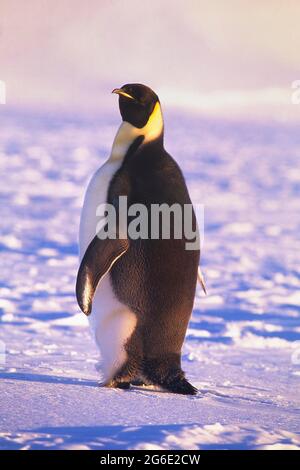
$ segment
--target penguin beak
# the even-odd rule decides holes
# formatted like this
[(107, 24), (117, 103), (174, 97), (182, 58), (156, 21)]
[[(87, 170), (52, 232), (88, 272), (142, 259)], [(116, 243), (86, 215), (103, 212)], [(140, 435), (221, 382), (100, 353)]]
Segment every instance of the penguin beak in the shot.
[(131, 95), (127, 93), (123, 90), (118, 88), (116, 88), (111, 92), (113, 93), (124, 96), (125, 97), (129, 99), (133, 99), (134, 101), (134, 99)]

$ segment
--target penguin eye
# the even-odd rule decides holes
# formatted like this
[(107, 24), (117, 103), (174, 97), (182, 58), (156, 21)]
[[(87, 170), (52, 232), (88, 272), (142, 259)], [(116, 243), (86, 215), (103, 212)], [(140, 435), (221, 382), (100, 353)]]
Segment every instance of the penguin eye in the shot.
[(134, 99), (135, 104), (145, 107), (147, 104), (147, 97), (139, 88), (130, 86), (125, 88), (127, 89), (123, 90), (125, 91), (133, 97)]
[(135, 95), (134, 95), (136, 100), (140, 105), (145, 106), (147, 103), (146, 97), (143, 94), (139, 93), (135, 93)]
[(139, 102), (139, 100), (137, 96), (135, 89), (134, 91), (131, 87), (127, 87), (125, 91), (131, 96), (133, 97), (135, 102)]
[(136, 92), (131, 95), (134, 96), (135, 101), (138, 105), (145, 106), (146, 104), (145, 99), (144, 101), (144, 97), (139, 95)]

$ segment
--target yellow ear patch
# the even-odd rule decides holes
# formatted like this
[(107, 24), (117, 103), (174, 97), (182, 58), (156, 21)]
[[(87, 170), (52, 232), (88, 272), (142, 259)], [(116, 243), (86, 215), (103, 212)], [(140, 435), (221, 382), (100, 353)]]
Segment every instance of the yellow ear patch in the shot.
[(163, 119), (160, 104), (158, 101), (155, 105), (153, 110), (146, 124), (141, 130), (141, 134), (146, 136), (145, 137), (145, 141), (148, 141), (153, 140), (158, 137), (162, 133), (163, 129)]
[(160, 104), (161, 103), (157, 102), (146, 124), (143, 128), (139, 128), (135, 127), (131, 124), (125, 121), (121, 125), (115, 137), (110, 157), (109, 160), (122, 160), (130, 146), (137, 137), (141, 135), (145, 136), (143, 144), (157, 138), (162, 134), (163, 130), (163, 119)]

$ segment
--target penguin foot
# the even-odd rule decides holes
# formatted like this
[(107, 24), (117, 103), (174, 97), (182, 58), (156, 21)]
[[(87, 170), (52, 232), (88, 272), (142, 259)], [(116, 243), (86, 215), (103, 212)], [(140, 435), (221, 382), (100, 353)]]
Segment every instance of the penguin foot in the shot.
[(120, 381), (113, 379), (103, 385), (109, 388), (117, 388), (126, 390), (130, 388), (130, 382), (126, 381)]
[(130, 389), (130, 382), (120, 382), (116, 384), (115, 387), (116, 388), (127, 390)]
[(131, 381), (131, 385), (136, 386), (145, 386), (147, 385), (146, 382), (141, 379), (135, 379)]
[(152, 384), (157, 385), (167, 391), (174, 393), (188, 395), (196, 395), (198, 391), (195, 387), (188, 382), (180, 365), (180, 354), (170, 353), (171, 354), (145, 360), (143, 375), (150, 380)]
[(188, 395), (196, 395), (199, 391), (183, 377), (181, 378), (176, 378), (173, 380), (169, 381), (166, 383), (162, 383), (161, 386), (166, 390), (173, 393)]
[(136, 386), (146, 386), (153, 385), (153, 382), (150, 381), (144, 378), (140, 377), (136, 377), (130, 381), (131, 385)]

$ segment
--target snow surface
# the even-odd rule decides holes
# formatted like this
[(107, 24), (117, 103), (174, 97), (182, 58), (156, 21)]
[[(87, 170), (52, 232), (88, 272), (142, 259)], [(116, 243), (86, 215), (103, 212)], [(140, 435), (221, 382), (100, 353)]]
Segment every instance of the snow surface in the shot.
[(94, 119), (18, 114), (8, 111), (2, 117), (0, 129), (1, 205), (0, 253), (1, 259), (0, 304), (0, 362), (0, 447), (4, 449), (239, 449), (300, 449), (299, 391), (300, 369), (300, 245), (299, 241), (300, 223), (299, 198), (300, 188), (300, 130), (290, 125), (233, 123), (205, 120), (195, 116), (169, 112), (166, 117), (166, 146), (183, 168), (194, 203), (205, 203), (205, 237), (202, 260), (209, 295), (205, 298), (199, 289), (183, 352), (183, 366), (192, 382), (200, 389), (199, 396), (188, 397), (135, 387), (128, 391), (98, 388), (97, 351), (89, 332), (86, 319), (79, 311), (74, 296), (74, 286), (77, 267), (77, 235), (83, 192), (91, 174), (107, 157), (118, 123), (115, 115)]

